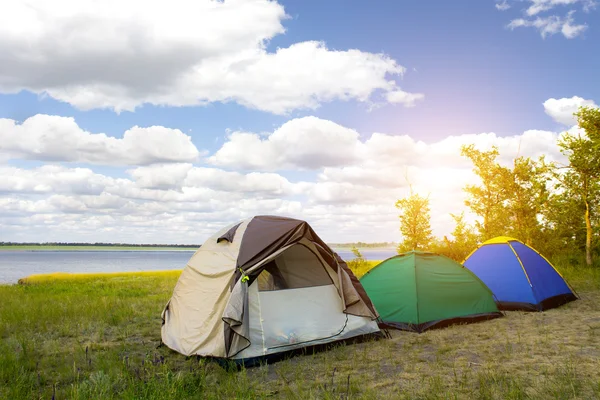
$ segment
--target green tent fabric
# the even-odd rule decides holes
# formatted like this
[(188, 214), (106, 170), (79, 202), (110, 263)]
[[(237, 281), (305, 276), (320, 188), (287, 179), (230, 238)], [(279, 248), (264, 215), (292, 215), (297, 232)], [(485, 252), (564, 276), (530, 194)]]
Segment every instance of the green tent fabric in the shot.
[(388, 259), (379, 264), (362, 277), (360, 281), (380, 315), (384, 325), (395, 328), (418, 332), (422, 332), (428, 329), (443, 327), (455, 323), (472, 322), (490, 319), (502, 316), (497, 307), (492, 293), (486, 285), (470, 271), (451, 259), (435, 253), (412, 251)]

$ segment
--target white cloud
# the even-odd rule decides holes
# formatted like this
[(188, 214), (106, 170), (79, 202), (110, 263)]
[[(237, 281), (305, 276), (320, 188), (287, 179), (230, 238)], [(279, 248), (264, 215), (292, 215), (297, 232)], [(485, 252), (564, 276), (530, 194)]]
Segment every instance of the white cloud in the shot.
[(500, 10), (501, 11), (505, 11), (511, 8), (510, 4), (506, 1), (508, 0), (503, 0), (502, 2), (498, 3), (495, 4), (496, 9)]
[(417, 101), (424, 99), (424, 94), (420, 93), (410, 93), (400, 90), (394, 90), (396, 91), (391, 91), (386, 94), (386, 99), (391, 103), (399, 103), (404, 105), (407, 107), (411, 107), (415, 106)]
[(273, 173), (264, 173), (254, 172), (246, 174), (230, 171), (226, 171), (215, 168), (194, 168), (188, 174), (184, 184), (195, 187), (209, 187), (215, 190), (219, 190), (229, 192), (237, 192), (252, 195), (261, 195), (269, 197), (294, 195), (301, 192), (305, 184), (300, 183), (298, 188), (281, 175)]
[(326, 181), (320, 182), (314, 185), (309, 194), (309, 198), (312, 203), (317, 204), (382, 204), (387, 197), (388, 202), (392, 200), (385, 195), (385, 192), (374, 190), (375, 189), (371, 182), (366, 181), (359, 183), (340, 181), (341, 182)]
[[(573, 15), (578, 7), (586, 13), (590, 12), (595, 8), (597, 4), (595, 0), (526, 0), (528, 7), (523, 10), (526, 18), (517, 18), (512, 20), (507, 26), (511, 30), (522, 27), (532, 27), (537, 29), (543, 38), (559, 33), (568, 39), (572, 39), (582, 34), (588, 28), (587, 24), (575, 22)], [(568, 7), (569, 10), (564, 17), (555, 14), (542, 16), (538, 16), (554, 9), (558, 7)], [(504, 11), (511, 7), (507, 0), (503, 0), (502, 3), (497, 3), (495, 7), (499, 10)]]
[(574, 96), (570, 98), (559, 98), (561, 99), (550, 98), (543, 103), (545, 112), (556, 121), (564, 125), (571, 126), (577, 123), (576, 119), (573, 114), (578, 111), (579, 107), (583, 106), (594, 107), (598, 107), (593, 100), (587, 100), (577, 96)]
[(528, 16), (533, 16), (538, 14), (542, 12), (550, 10), (559, 5), (572, 5), (576, 3), (580, 2), (580, 0), (528, 0), (532, 3), (525, 11)]
[[(430, 144), (411, 137), (376, 133), (365, 139), (352, 129), (319, 118), (302, 118), (289, 121), (270, 135), (246, 134), (252, 144), (240, 143), (237, 134), (232, 134), (224, 145), (209, 160), (226, 160), (228, 170), (207, 166), (195, 166), (189, 163), (164, 163), (125, 169), (130, 178), (108, 176), (89, 168), (70, 168), (60, 165), (49, 165), (28, 169), (11, 166), (0, 166), (0, 192), (0, 240), (165, 242), (198, 243), (224, 225), (257, 214), (275, 214), (307, 219), (325, 240), (339, 242), (354, 240), (369, 241), (400, 241), (395, 201), (409, 194), (409, 184), (419, 193), (430, 197), (434, 233), (439, 236), (448, 234), (454, 226), (449, 214), (465, 211), (463, 186), (477, 181), (469, 161), (460, 155), (461, 144), (473, 144), (482, 151), (498, 145), (501, 164), (511, 165), (513, 158), (520, 155), (534, 157), (545, 154), (550, 161), (564, 161), (556, 145), (559, 133), (531, 130), (515, 136), (499, 137), (493, 133), (452, 136)], [(277, 170), (290, 169), (294, 172), (240, 172), (248, 168)], [(317, 171), (314, 179), (312, 173), (298, 173), (302, 168)], [(240, 152), (232, 151), (232, 142)]]
[(60, 161), (110, 165), (143, 165), (162, 162), (188, 162), (197, 160), (200, 154), (188, 136), (176, 129), (154, 126), (144, 128), (136, 126), (124, 132), (122, 139), (110, 137), (104, 134), (94, 134), (81, 129), (72, 118), (37, 114), (20, 124), (10, 119), (0, 119), (0, 158), (15, 158), (45, 161)]
[[(234, 132), (213, 156), (208, 157), (208, 162), (214, 165), (243, 170), (249, 169), (275, 171), (296, 170), (312, 170), (337, 171), (336, 168), (344, 168), (354, 174), (354, 181), (365, 179), (382, 184), (389, 182), (385, 176), (385, 171), (378, 171), (377, 166), (407, 166), (426, 167), (445, 165), (467, 166), (468, 162), (460, 154), (461, 144), (473, 143), (482, 148), (489, 148), (495, 144), (509, 160), (518, 155), (528, 155), (537, 156), (545, 153), (551, 160), (561, 156), (558, 150), (550, 146), (557, 137), (554, 132), (531, 130), (517, 136), (499, 137), (492, 133), (452, 136), (431, 144), (416, 140), (407, 135), (391, 135), (375, 132), (368, 139), (361, 141), (358, 132), (330, 121), (313, 117), (306, 117), (290, 120), (267, 136), (254, 133)], [(367, 173), (365, 167), (376, 165), (373, 170)], [(404, 175), (403, 169), (394, 172)]]
[(265, 138), (253, 133), (235, 132), (230, 135), (227, 141), (209, 160), (210, 164), (241, 169), (273, 170), (292, 169), (319, 169), (327, 166), (344, 165), (356, 160), (356, 147), (358, 143), (358, 132), (332, 122), (314, 117), (305, 117), (288, 121)]
[[(282, 22), (287, 17), (282, 6), (275, 1), (261, 0), (176, 0), (170, 3), (138, 0), (127, 1), (59, 0), (50, 2), (43, 0), (17, 0), (0, 3), (0, 92), (13, 93), (25, 89), (69, 103), (81, 109), (108, 108), (118, 111), (131, 110), (145, 103), (170, 106), (199, 105), (214, 102), (236, 102), (245, 106), (280, 114), (299, 108), (317, 108), (319, 104), (337, 99), (367, 101), (376, 91), (403, 92), (390, 77), (402, 75), (406, 69), (384, 54), (375, 54), (356, 50), (329, 50), (324, 43), (313, 41), (296, 43), (269, 53), (266, 48), (270, 39), (285, 32)], [(412, 105), (411, 94), (407, 93), (403, 104)]]
[(138, 187), (143, 188), (152, 189), (167, 190), (169, 189), (180, 190), (184, 180), (192, 167), (192, 164), (183, 163), (185, 164), (156, 164), (151, 166), (141, 167), (128, 171), (135, 181)]
[(0, 181), (0, 193), (14, 193), (12, 192), (38, 194), (65, 193), (99, 195), (104, 191), (107, 186), (115, 183), (114, 179), (103, 175), (94, 173), (92, 170), (85, 168), (66, 168), (61, 166), (49, 165), (45, 165), (38, 168), (32, 169), (24, 169), (6, 166), (0, 166), (0, 174), (3, 178)]
[(518, 136), (500, 137), (492, 133), (454, 136), (429, 144), (414, 139), (409, 136), (393, 136), (380, 133), (374, 134), (361, 145), (362, 162), (346, 166), (326, 168), (318, 175), (317, 182), (309, 197), (314, 204), (357, 205), (377, 205), (387, 208), (386, 215), (397, 216), (398, 211), (393, 208), (396, 199), (407, 196), (410, 184), (416, 192), (430, 197), (434, 233), (441, 235), (447, 234), (453, 229), (453, 221), (448, 214), (466, 210), (464, 205), (465, 195), (463, 189), (465, 185), (479, 182), (472, 171), (472, 166), (468, 160), (460, 155), (460, 147), (465, 144), (474, 144), (479, 150), (488, 150), (494, 145), (498, 147), (500, 154), (498, 160), (502, 165), (511, 166), (515, 157), (523, 156), (536, 158), (544, 154), (549, 161), (564, 161), (556, 144), (558, 133), (535, 130), (529, 130)]
[(558, 16), (538, 17), (533, 20), (529, 20), (521, 18), (513, 20), (507, 25), (508, 28), (513, 29), (521, 27), (534, 27), (539, 31), (542, 38), (553, 35), (560, 32), (568, 39), (572, 39), (584, 32), (587, 28), (587, 24), (574, 24), (573, 15), (574, 11), (570, 11), (566, 17), (562, 18)]

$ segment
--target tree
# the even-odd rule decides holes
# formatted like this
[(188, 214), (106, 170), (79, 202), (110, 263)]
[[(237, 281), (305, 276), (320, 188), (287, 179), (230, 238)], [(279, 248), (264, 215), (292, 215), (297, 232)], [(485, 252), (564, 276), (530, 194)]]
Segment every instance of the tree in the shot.
[(508, 220), (505, 205), (507, 199), (504, 181), (507, 181), (508, 170), (495, 162), (499, 154), (497, 147), (493, 146), (491, 151), (481, 151), (477, 149), (472, 145), (463, 145), (461, 148), (461, 155), (465, 156), (471, 160), (474, 166), (474, 172), (481, 180), (481, 185), (467, 185), (464, 189), (468, 196), (465, 205), (470, 208), (473, 213), (481, 217), (481, 221), (476, 221), (476, 227), (482, 241), (487, 240), (493, 237), (505, 234), (507, 227)]
[(477, 247), (477, 236), (473, 231), (472, 227), (468, 225), (464, 219), (464, 212), (458, 215), (454, 214), (450, 214), (455, 222), (455, 227), (452, 233), (454, 239), (452, 243), (454, 249), (453, 254), (455, 259), (461, 262), (472, 251)]
[(551, 165), (546, 164), (542, 156), (536, 161), (528, 157), (518, 157), (514, 159), (512, 168), (504, 167), (495, 161), (499, 154), (495, 146), (489, 151), (479, 151), (472, 145), (462, 147), (462, 154), (470, 159), (474, 165), (474, 172), (481, 178), (481, 185), (469, 185), (464, 188), (469, 196), (465, 203), (469, 206), (472, 212), (481, 217), (481, 221), (477, 221), (476, 225), (482, 241), (501, 235), (511, 235), (531, 245), (534, 239), (540, 237), (541, 227), (539, 219), (541, 215), (543, 206), (547, 200), (549, 193), (547, 187), (550, 176)]
[(547, 187), (550, 177), (551, 165), (545, 163), (544, 157), (540, 157), (536, 162), (527, 157), (516, 157), (513, 163), (513, 169), (507, 171), (504, 176), (506, 180), (503, 184), (506, 195), (506, 210), (510, 218), (509, 235), (518, 238), (531, 246), (534, 238), (539, 238), (541, 230), (541, 225), (538, 217), (542, 214), (543, 208), (549, 198), (549, 192)]
[(464, 211), (460, 214), (450, 214), (455, 222), (455, 227), (452, 233), (453, 239), (449, 239), (447, 236), (443, 236), (443, 240), (432, 243), (432, 251), (442, 254), (459, 262), (461, 262), (465, 259), (467, 255), (475, 249), (477, 245), (477, 235), (469, 224), (467, 224), (464, 218)]
[(359, 249), (355, 246), (352, 246), (351, 250), (355, 258), (347, 262), (347, 264), (352, 271), (357, 277), (361, 277), (363, 275), (369, 270), (370, 264), (363, 256)]
[[(589, 138), (567, 134), (562, 137), (558, 143), (562, 153), (568, 157), (569, 163), (567, 167), (567, 171), (561, 174), (555, 174), (559, 182), (559, 189), (562, 189), (562, 195), (582, 205), (581, 207), (584, 211), (583, 220), (585, 224), (585, 230), (586, 234), (585, 245), (586, 263), (588, 266), (592, 265), (592, 251), (593, 229), (592, 222), (595, 216), (600, 196), (600, 163), (599, 151), (594, 149), (594, 143)], [(588, 126), (587, 121), (581, 121), (581, 125)], [(581, 114), (575, 113), (581, 119)]]
[(559, 190), (553, 192), (549, 197), (543, 208), (543, 214), (544, 224), (541, 243), (535, 245), (543, 254), (585, 252), (586, 233), (585, 218), (585, 205), (581, 198), (580, 192), (575, 184), (578, 180), (574, 172), (563, 168), (557, 168), (553, 173), (558, 182), (554, 188)]
[(400, 219), (400, 230), (404, 240), (398, 245), (398, 252), (401, 253), (406, 251), (427, 249), (433, 240), (430, 224), (430, 215), (429, 198), (421, 196), (413, 191), (411, 187), (409, 196), (396, 202), (395, 206), (401, 210)]
[(600, 108), (586, 107), (581, 107), (574, 114), (578, 122), (578, 126), (584, 130), (594, 146), (596, 152), (600, 150)]

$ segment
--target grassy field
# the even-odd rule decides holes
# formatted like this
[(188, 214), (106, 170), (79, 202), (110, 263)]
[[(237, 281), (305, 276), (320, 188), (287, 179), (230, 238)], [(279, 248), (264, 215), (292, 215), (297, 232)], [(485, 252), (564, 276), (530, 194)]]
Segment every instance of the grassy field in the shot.
[(148, 247), (140, 246), (100, 246), (88, 245), (84, 246), (52, 245), (0, 245), (0, 251), (195, 251), (197, 248), (187, 247), (160, 247), (146, 246)]
[(178, 279), (179, 271), (98, 275), (61, 275), (51, 279), (33, 278), (25, 285), (0, 286), (0, 398), (13, 399), (96, 399), (288, 398), (299, 399), (395, 398), (418, 399), (450, 398), (499, 399), (600, 399), (600, 269), (563, 268), (562, 272), (581, 295), (582, 300), (542, 313), (510, 312), (505, 318), (418, 334), (392, 331), (393, 338), (351, 345), (337, 344), (330, 351), (291, 358), (274, 364), (230, 372), (211, 362), (182, 356), (164, 347), (157, 348), (160, 341), (160, 313)]

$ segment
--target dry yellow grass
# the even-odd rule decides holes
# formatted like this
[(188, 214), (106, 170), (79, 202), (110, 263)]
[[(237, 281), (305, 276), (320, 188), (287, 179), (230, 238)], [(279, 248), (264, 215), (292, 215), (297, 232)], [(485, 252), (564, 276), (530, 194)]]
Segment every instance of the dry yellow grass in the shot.
[(46, 283), (54, 281), (69, 281), (86, 280), (102, 278), (129, 277), (177, 277), (181, 274), (182, 270), (159, 270), (155, 271), (141, 271), (121, 272), (99, 273), (64, 273), (60, 272), (43, 274), (33, 274), (18, 280), (18, 284), (27, 284)]

